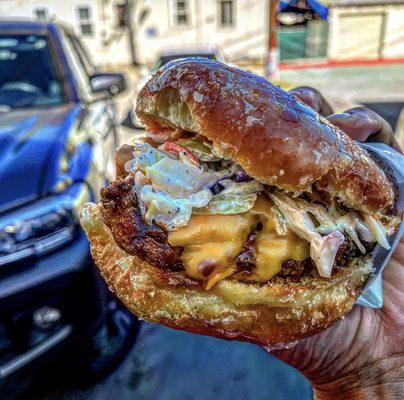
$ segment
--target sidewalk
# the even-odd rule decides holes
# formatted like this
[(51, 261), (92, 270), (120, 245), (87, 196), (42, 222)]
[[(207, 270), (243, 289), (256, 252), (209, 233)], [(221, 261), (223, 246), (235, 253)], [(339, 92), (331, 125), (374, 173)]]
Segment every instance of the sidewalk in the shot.
[[(393, 125), (398, 124), (396, 128), (397, 135), (404, 130), (404, 109), (401, 113), (401, 121), (399, 117), (401, 108), (404, 104), (404, 61), (396, 60), (390, 63), (373, 63), (369, 62), (345, 63), (336, 63), (318, 62), (311, 65), (302, 63), (283, 65), (280, 71), (280, 80), (274, 83), (287, 90), (300, 86), (311, 86), (321, 91), (336, 112), (340, 112), (356, 106), (364, 104), (380, 114)], [(249, 63), (241, 62), (240, 67), (260, 75), (263, 75), (263, 63)]]
[(404, 64), (384, 64), (380, 65), (352, 66), (340, 66), (320, 68), (290, 69), (281, 70), (281, 85), (283, 81), (290, 86), (294, 86), (305, 85), (314, 87), (322, 92), (325, 97), (329, 100), (337, 111), (340, 111), (361, 103), (386, 102), (393, 102), (404, 101)]

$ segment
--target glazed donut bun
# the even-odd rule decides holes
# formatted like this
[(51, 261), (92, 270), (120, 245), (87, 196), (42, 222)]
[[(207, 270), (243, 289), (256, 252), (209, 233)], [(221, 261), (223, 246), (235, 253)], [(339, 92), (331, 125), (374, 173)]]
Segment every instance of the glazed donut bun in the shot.
[(372, 251), (377, 244), (389, 249), (389, 238), (397, 229), (399, 221), (393, 212), (396, 198), (395, 186), (388, 176), (366, 151), (336, 127), (291, 95), (259, 76), (215, 61), (197, 58), (174, 61), (159, 70), (146, 84), (137, 97), (136, 114), (146, 128), (146, 138), (118, 151), (117, 162), (118, 178), (102, 190), (100, 204), (86, 204), (81, 215), (81, 223), (90, 241), (93, 258), (109, 287), (133, 313), (145, 320), (163, 324), (172, 328), (227, 339), (236, 339), (268, 346), (286, 344), (322, 331), (349, 312), (359, 295), (372, 267)]
[(312, 185), (318, 186), (354, 209), (372, 212), (386, 210), (394, 204), (394, 189), (386, 175), (371, 158), (369, 154), (340, 130), (310, 108), (296, 99), (293, 95), (275, 86), (263, 78), (240, 69), (209, 60), (190, 61), (186, 59), (172, 63), (166, 68), (159, 71), (144, 87), (138, 95), (136, 113), (145, 125), (153, 130), (158, 126), (177, 128), (199, 133), (209, 139), (220, 153), (236, 162), (253, 178), (263, 183), (287, 190), (299, 192), (311, 189)]

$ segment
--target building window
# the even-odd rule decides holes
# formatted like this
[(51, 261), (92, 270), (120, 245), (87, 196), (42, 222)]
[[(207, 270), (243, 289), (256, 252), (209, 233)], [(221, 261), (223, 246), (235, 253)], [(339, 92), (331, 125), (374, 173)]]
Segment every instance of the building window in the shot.
[(220, 0), (219, 3), (219, 18), (220, 26), (225, 27), (232, 27), (235, 25), (234, 10), (235, 9), (233, 0)]
[(127, 26), (126, 20), (127, 8), (127, 3), (123, 3), (119, 4), (116, 4), (117, 22), (118, 27), (120, 27), (122, 28)]
[(35, 8), (34, 11), (34, 15), (36, 20), (43, 22), (45, 22), (48, 18), (48, 10), (45, 8)]
[(174, 24), (178, 26), (187, 26), (189, 23), (189, 1), (187, 0), (174, 0), (173, 3), (173, 8)]
[(91, 36), (93, 33), (93, 26), (92, 19), (91, 10), (89, 6), (78, 6), (76, 10), (77, 13), (78, 23), (80, 30), (81, 34), (84, 36)]

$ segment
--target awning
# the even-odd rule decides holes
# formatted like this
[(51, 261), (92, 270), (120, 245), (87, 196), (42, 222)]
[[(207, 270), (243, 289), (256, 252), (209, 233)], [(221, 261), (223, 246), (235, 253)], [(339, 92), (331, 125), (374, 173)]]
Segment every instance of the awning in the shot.
[[(321, 19), (326, 20), (327, 20), (328, 16), (328, 8), (326, 7), (318, 1), (316, 0), (306, 0), (306, 2), (309, 8), (315, 12)], [(298, 0), (281, 0), (279, 3), (280, 11), (284, 11), (288, 6), (296, 6), (298, 2)]]

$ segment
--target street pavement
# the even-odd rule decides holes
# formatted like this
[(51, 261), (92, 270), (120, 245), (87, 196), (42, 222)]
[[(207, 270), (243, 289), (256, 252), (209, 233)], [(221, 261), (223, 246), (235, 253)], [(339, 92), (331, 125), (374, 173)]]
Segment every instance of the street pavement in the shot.
[(307, 400), (312, 398), (312, 391), (308, 382), (297, 372), (257, 346), (239, 342), (231, 342), (173, 330), (153, 324), (142, 323), (136, 343), (121, 365), (104, 380), (95, 385), (83, 385), (67, 384), (63, 377), (54, 377), (35, 384), (35, 389), (30, 391), (26, 400), (194, 400)]
[(300, 85), (311, 86), (319, 90), (331, 103), (337, 111), (341, 111), (350, 107), (363, 103), (380, 103), (404, 101), (404, 64), (379, 64), (381, 65), (359, 66), (350, 66), (322, 68), (313, 68), (281, 70), (281, 81), (287, 86), (296, 86)]

